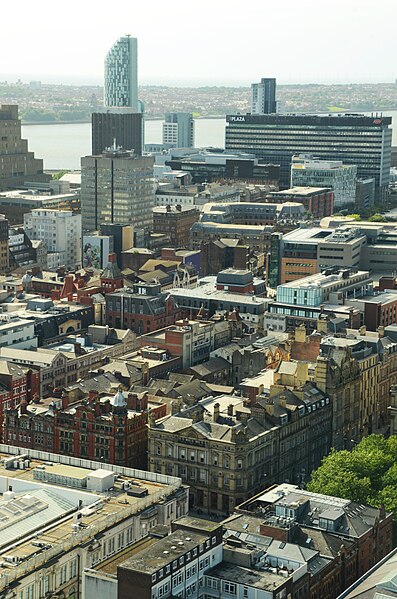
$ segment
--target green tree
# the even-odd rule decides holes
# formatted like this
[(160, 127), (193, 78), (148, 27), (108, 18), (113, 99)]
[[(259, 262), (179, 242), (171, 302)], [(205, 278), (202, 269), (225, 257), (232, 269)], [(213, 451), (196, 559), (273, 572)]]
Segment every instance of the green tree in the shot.
[(52, 177), (53, 180), (59, 180), (61, 177), (69, 172), (68, 170), (61, 170), (56, 173), (53, 174)]
[(308, 488), (311, 491), (329, 495), (341, 497), (361, 503), (366, 501), (371, 494), (371, 481), (368, 477), (364, 477), (355, 472), (354, 460), (352, 458), (352, 453), (346, 450), (340, 451), (332, 450), (329, 456), (323, 459), (322, 464), (317, 470), (313, 472)]
[(375, 214), (371, 216), (368, 220), (371, 222), (382, 222), (386, 221), (386, 219), (382, 214), (376, 213)]
[(346, 498), (356, 502), (378, 507), (382, 505), (388, 510), (393, 512), (394, 518), (397, 524), (397, 436), (386, 439), (381, 435), (370, 435), (362, 440), (352, 451), (344, 450), (340, 451), (332, 450), (329, 456), (323, 459), (321, 466), (313, 472), (307, 488), (311, 491)]

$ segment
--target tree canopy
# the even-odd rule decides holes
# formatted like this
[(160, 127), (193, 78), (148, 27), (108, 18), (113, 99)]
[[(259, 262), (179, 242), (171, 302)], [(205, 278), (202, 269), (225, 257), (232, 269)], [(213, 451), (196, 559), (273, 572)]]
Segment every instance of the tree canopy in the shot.
[(394, 520), (397, 521), (397, 436), (386, 439), (381, 435), (370, 435), (364, 439), (350, 451), (344, 450), (340, 451), (332, 450), (329, 456), (324, 458), (320, 467), (313, 472), (307, 488), (311, 491), (344, 498), (360, 503), (379, 507), (383, 505), (386, 510), (393, 512)]

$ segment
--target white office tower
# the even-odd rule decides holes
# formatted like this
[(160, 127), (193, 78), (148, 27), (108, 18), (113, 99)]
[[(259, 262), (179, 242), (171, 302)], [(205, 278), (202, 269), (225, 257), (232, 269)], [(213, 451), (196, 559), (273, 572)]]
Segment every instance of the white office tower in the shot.
[(194, 121), (192, 113), (182, 112), (165, 113), (165, 121), (163, 124), (163, 144), (170, 147), (176, 147), (183, 148), (194, 147)]
[(52, 210), (41, 208), (32, 211), (24, 215), (24, 228), (26, 233), (31, 240), (39, 240), (44, 242), (47, 246), (48, 253), (47, 260), (49, 270), (55, 270), (60, 266), (64, 266), (69, 269), (74, 270), (81, 267), (81, 235), (82, 237), (81, 215), (69, 210)]

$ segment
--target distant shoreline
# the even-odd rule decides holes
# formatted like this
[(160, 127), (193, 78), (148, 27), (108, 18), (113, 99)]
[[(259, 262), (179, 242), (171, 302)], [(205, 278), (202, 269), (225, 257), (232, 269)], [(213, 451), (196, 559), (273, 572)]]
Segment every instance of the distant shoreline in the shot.
[[(306, 112), (297, 112), (291, 114), (317, 114), (321, 115), (330, 114), (334, 115), (348, 113), (348, 114), (361, 113), (380, 113), (393, 112), (397, 111), (397, 106), (394, 108), (365, 110), (357, 109), (352, 109), (340, 111)], [(22, 121), (22, 126), (49, 125), (62, 125), (85, 124), (90, 124), (92, 120), (80, 120), (76, 121), (59, 121), (47, 122), (49, 121), (26, 122)], [(204, 116), (194, 117), (194, 120), (211, 119), (225, 119), (227, 115), (202, 115)], [(160, 121), (164, 120), (163, 117), (151, 117), (144, 120), (148, 121)], [(288, 113), (279, 113), (283, 115)]]
[[(90, 124), (92, 120), (78, 120), (74, 121), (51, 121), (53, 122), (45, 121), (33, 121), (35, 122), (28, 121), (22, 121), (22, 126), (47, 125), (63, 125), (68, 124), (66, 125), (77, 124)], [(222, 119), (226, 118), (226, 115), (204, 115), (197, 117), (192, 117), (196, 120), (207, 119)], [(151, 117), (144, 120), (149, 121), (162, 121), (165, 119), (162, 117)]]

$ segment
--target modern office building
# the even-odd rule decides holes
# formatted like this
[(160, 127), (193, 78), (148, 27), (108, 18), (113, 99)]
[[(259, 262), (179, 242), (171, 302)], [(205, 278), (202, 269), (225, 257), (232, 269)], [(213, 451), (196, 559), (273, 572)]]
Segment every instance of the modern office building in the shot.
[(254, 183), (271, 185), (278, 188), (279, 184), (279, 173), (280, 169), (279, 165), (273, 164), (261, 164), (253, 154), (235, 154), (223, 151), (216, 150), (212, 151), (209, 149), (185, 156), (175, 156), (171, 154), (170, 160), (166, 160), (165, 164), (174, 170), (187, 172), (191, 175), (193, 183), (202, 183), (220, 180), (225, 181), (230, 181), (243, 180), (250, 183)]
[(356, 179), (356, 188), (355, 207), (359, 210), (367, 209), (371, 207), (374, 203), (375, 197), (375, 182), (373, 178), (367, 178), (363, 179)]
[(113, 45), (107, 54), (105, 60), (105, 77), (104, 104), (108, 107), (129, 107), (139, 112), (138, 91), (137, 60), (137, 39), (128, 35), (118, 39)]
[(43, 160), (35, 158), (34, 153), (28, 151), (28, 141), (21, 138), (21, 121), (18, 117), (18, 105), (0, 105), (0, 191), (5, 190), (18, 188), (22, 186), (27, 182), (48, 182), (51, 177), (43, 173)]
[(192, 113), (182, 112), (169, 112), (165, 114), (165, 121), (163, 124), (163, 144), (168, 147), (178, 147), (183, 148), (194, 147), (194, 122)]
[(300, 228), (283, 235), (272, 235), (272, 240), (270, 244), (270, 255), (268, 259), (269, 285), (282, 284), (315, 274), (320, 270), (335, 266), (340, 267), (352, 267), (359, 268), (362, 263), (362, 251), (367, 243), (367, 238), (364, 232), (355, 227), (334, 229), (330, 228), (326, 229), (315, 227), (309, 228)]
[(82, 234), (81, 223), (81, 215), (73, 211), (61, 210), (49, 210), (41, 208), (33, 211), (24, 215), (24, 228), (26, 233), (31, 240), (39, 240), (45, 242), (48, 251), (47, 258), (49, 265), (51, 265), (51, 254), (57, 254), (53, 267), (64, 266), (69, 269), (73, 270), (81, 267), (81, 238)]
[(80, 197), (79, 192), (74, 191), (70, 191), (70, 186), (68, 191), (57, 190), (57, 186), (52, 185), (55, 181), (48, 184), (40, 184), (39, 188), (34, 187), (30, 181), (27, 188), (8, 191), (0, 192), (0, 213), (5, 215), (9, 222), (10, 226), (16, 225), (20, 225), (23, 221), (25, 214), (33, 210), (41, 208), (60, 210), (71, 210), (80, 214)]
[(82, 157), (81, 161), (82, 177), (81, 193), (82, 215), (82, 225), (84, 231), (96, 231), (102, 223), (124, 223), (140, 228), (152, 228), (152, 209), (155, 204), (155, 198), (153, 172), (154, 157), (148, 156), (142, 157), (120, 149), (111, 149), (99, 155)]
[(101, 154), (107, 148), (112, 147), (114, 143), (126, 150), (132, 150), (138, 155), (142, 155), (143, 127), (143, 114), (127, 107), (114, 107), (112, 108), (105, 108), (97, 112), (92, 113), (92, 154), (95, 155)]
[(354, 204), (356, 195), (357, 166), (344, 164), (342, 161), (330, 160), (319, 160), (309, 156), (300, 155), (292, 157), (291, 176), (291, 186), (304, 186), (327, 187), (331, 188), (334, 192), (334, 204), (335, 208), (339, 208), (343, 206)]
[(326, 271), (283, 284), (277, 287), (277, 302), (295, 305), (310, 306), (319, 306), (326, 302), (333, 304), (340, 304), (342, 299), (365, 295), (372, 291), (372, 282), (368, 271), (357, 271), (354, 269), (341, 269), (335, 268), (326, 270)]
[(260, 82), (251, 84), (251, 114), (255, 115), (262, 114), (272, 114), (277, 112), (276, 97), (276, 78), (262, 78)]
[(131, 225), (119, 223), (101, 223), (100, 228), (100, 234), (106, 236), (111, 236), (113, 240), (113, 251), (116, 255), (116, 260), (119, 268), (122, 268), (122, 252), (128, 250), (134, 246), (134, 229)]
[(377, 198), (382, 199), (387, 190), (390, 178), (391, 148), (392, 131), (391, 126), (391, 117), (374, 117), (359, 115), (301, 115), (283, 114), (253, 115), (227, 115), (226, 138), (225, 148), (230, 151), (254, 153), (259, 160), (280, 164), (280, 187), (285, 188), (290, 186), (290, 172), (293, 155), (311, 153), (322, 160), (337, 160), (349, 165), (357, 165), (357, 174), (359, 178), (374, 177)]

